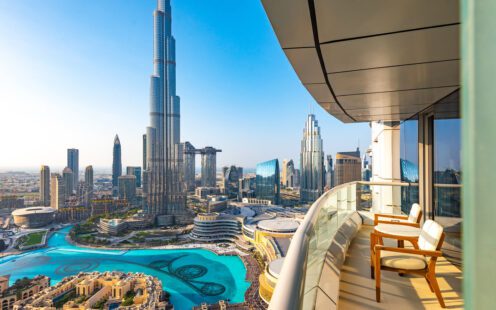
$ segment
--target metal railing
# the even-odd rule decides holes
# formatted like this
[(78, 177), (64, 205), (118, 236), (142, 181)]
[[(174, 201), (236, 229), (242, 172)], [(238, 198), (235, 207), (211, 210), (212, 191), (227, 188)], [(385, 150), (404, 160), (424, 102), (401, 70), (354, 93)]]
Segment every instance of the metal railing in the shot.
[[(366, 210), (374, 207), (374, 199), (380, 196), (381, 192), (386, 192), (385, 196), (390, 197), (393, 212), (401, 213), (401, 203), (406, 193), (400, 189), (404, 187), (414, 187), (419, 185), (402, 182), (370, 182), (358, 181), (340, 185), (324, 193), (310, 208), (303, 221), (294, 235), (287, 253), (269, 308), (274, 310), (285, 309), (314, 309), (321, 279), (322, 270), (328, 250), (339, 227), (357, 210)], [(381, 205), (386, 201), (380, 201)], [(332, 301), (336, 303), (337, 299)]]

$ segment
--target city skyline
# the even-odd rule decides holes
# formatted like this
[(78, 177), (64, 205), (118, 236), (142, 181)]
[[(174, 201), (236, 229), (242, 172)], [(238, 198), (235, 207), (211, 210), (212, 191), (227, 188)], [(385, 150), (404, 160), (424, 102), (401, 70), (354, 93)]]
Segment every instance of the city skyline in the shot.
[[(123, 166), (140, 166), (142, 161), (142, 133), (147, 124), (149, 81), (147, 74), (152, 67), (147, 58), (152, 53), (151, 14), (156, 1), (148, 1), (138, 4), (128, 1), (110, 1), (103, 3), (74, 1), (70, 3), (51, 0), (40, 3), (29, 1), (19, 3), (0, 1), (0, 32), (6, 44), (0, 47), (0, 66), (5, 74), (0, 79), (0, 113), (8, 113), (12, 116), (0, 125), (1, 132), (8, 132), (15, 128), (15, 135), (1, 135), (0, 142), (17, 152), (0, 154), (0, 169), (25, 168), (36, 172), (41, 164), (50, 166), (54, 171), (63, 169), (67, 148), (77, 148), (80, 152), (80, 167), (91, 165), (97, 170), (110, 169), (112, 162), (112, 151), (101, 152), (108, 149), (108, 141), (117, 133), (126, 147), (122, 154)], [(325, 117), (326, 112), (315, 104), (292, 70), (290, 64), (282, 54), (259, 2), (236, 4), (218, 0), (218, 6), (190, 1), (173, 1), (176, 37), (180, 39), (177, 47), (178, 57), (177, 88), (182, 97), (182, 142), (189, 141), (194, 145), (213, 145), (224, 150), (218, 156), (218, 167), (234, 164), (254, 169), (257, 163), (267, 158), (292, 158), (298, 166), (300, 129), (304, 120), (299, 116), (313, 111), (321, 121), (325, 154), (355, 148), (358, 140), (362, 141), (361, 148), (368, 146), (369, 134), (368, 124), (346, 126), (333, 118)], [(28, 45), (41, 46), (38, 59), (30, 57), (20, 57)], [(27, 130), (12, 123), (21, 114), (30, 125)], [(31, 18), (16, 18), (20, 16), (40, 16), (44, 14), (51, 18), (40, 22), (33, 22)], [(80, 11), (74, 21), (64, 15), (75, 6)], [(119, 15), (119, 19), (108, 19), (104, 12), (112, 11)], [(34, 90), (30, 92), (20, 91), (17, 84)], [(64, 117), (70, 113), (80, 115), (77, 119)], [(28, 139), (34, 143), (24, 146), (19, 142)], [(18, 33), (14, 35), (4, 30), (16, 28)], [(40, 37), (44, 37), (50, 44), (40, 44)], [(58, 25), (63, 23), (67, 30), (62, 33)], [(64, 36), (74, 32), (79, 39)], [(336, 137), (332, 134), (337, 131), (347, 133)], [(222, 115), (239, 115), (242, 110), (242, 117), (226, 117)], [(71, 121), (70, 132), (63, 130)], [(226, 11), (234, 12), (234, 16), (225, 16)], [(21, 73), (29, 66), (29, 74)], [(33, 111), (25, 117), (24, 110)], [(228, 126), (230, 131), (219, 130)], [(259, 113), (261, 107), (265, 109), (265, 113)], [(70, 76), (67, 81), (59, 79)], [(204, 58), (212, 59), (207, 64)], [(295, 89), (288, 93), (287, 88)], [(104, 62), (106, 70), (101, 69)]]

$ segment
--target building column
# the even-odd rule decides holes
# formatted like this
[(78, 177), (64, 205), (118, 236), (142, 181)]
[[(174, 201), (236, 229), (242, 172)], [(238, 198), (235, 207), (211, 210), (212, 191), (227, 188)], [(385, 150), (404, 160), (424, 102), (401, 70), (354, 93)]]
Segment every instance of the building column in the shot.
[[(371, 182), (401, 182), (400, 167), (400, 128), (398, 122), (371, 122), (372, 144), (372, 175)], [(373, 200), (372, 212), (377, 213), (384, 213), (401, 214), (401, 188), (398, 186), (381, 186), (371, 186)]]
[(494, 261), (496, 250), (495, 228), (496, 212), (494, 188), (495, 176), (493, 165), (496, 148), (496, 89), (494, 79), (494, 75), (496, 71), (496, 23), (495, 15), (496, 9), (496, 0), (461, 0), (462, 58), (462, 152), (463, 184), (462, 193), (463, 237), (464, 291), (465, 309), (492, 309), (496, 303), (496, 296), (493, 282), (496, 277), (496, 265)]

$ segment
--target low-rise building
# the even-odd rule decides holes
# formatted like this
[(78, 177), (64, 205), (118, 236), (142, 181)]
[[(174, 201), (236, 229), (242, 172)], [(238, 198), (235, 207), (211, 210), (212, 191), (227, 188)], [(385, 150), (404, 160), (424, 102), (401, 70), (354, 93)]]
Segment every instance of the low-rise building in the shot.
[(55, 215), (56, 210), (50, 207), (31, 207), (27, 208), (19, 209), (13, 211), (12, 214), (14, 221), (15, 225), (22, 228), (36, 228), (43, 227), (50, 224), (54, 221)]
[(68, 301), (63, 304), (63, 309), (70, 309), (79, 310), (92, 309), (95, 305), (99, 304), (103, 305), (104, 309), (113, 309), (120, 308), (134, 310), (142, 309), (159, 310), (165, 310), (168, 304), (164, 299), (164, 294), (161, 282), (155, 277), (139, 273), (126, 273), (113, 271), (102, 273), (98, 272), (86, 273), (80, 273), (76, 275), (65, 278), (56, 285), (45, 289), (27, 299), (20, 301), (14, 303), (13, 310), (56, 310), (54, 299), (67, 296)]
[(136, 215), (128, 218), (122, 219), (115, 218), (113, 219), (109, 219), (101, 218), (99, 224), (99, 228), (102, 233), (112, 235), (118, 235), (128, 230), (138, 230), (146, 228), (151, 226), (153, 222), (151, 218), (144, 216), (140, 215)]
[(5, 276), (0, 276), (0, 306), (2, 310), (9, 310), (14, 309), (15, 302), (25, 300), (33, 296), (44, 289), (50, 286), (50, 278), (45, 276), (38, 276), (32, 279), (25, 278), (19, 279), (10, 287), (9, 284), (10, 276), (9, 275)]
[(216, 187), (197, 187), (195, 190), (195, 194), (198, 198), (205, 199), (206, 199), (208, 195), (220, 195), (221, 193), (221, 192), (220, 188)]
[(232, 215), (215, 213), (200, 213), (194, 220), (194, 227), (190, 236), (194, 241), (210, 242), (229, 241), (234, 242), (241, 233), (241, 229), (242, 217), (237, 217)]

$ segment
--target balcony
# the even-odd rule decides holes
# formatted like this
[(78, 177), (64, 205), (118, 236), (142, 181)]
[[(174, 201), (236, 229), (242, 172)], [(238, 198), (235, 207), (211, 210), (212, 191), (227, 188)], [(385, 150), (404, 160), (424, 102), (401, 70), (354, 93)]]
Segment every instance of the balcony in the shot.
[[(422, 276), (403, 275), (387, 271), (382, 272), (382, 299), (379, 304), (375, 299), (375, 281), (370, 278), (370, 234), (373, 230), (373, 213), (369, 210), (374, 210), (377, 205), (388, 205), (392, 213), (401, 214), (402, 204), (411, 202), (404, 197), (411, 197), (411, 193), (416, 191), (415, 184), (397, 182), (391, 183), (351, 182), (334, 188), (323, 195), (313, 204), (293, 238), (270, 304), (270, 309), (334, 309), (338, 307), (345, 309), (412, 309), (425, 308), (438, 309), (439, 305), (435, 295), (431, 292), (427, 283)], [(463, 300), (461, 296), (462, 271), (442, 254), (436, 265), (436, 274), (446, 306), (451, 309), (463, 308)], [(395, 246), (395, 241), (386, 239), (385, 245)]]

